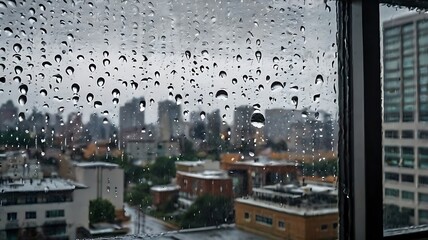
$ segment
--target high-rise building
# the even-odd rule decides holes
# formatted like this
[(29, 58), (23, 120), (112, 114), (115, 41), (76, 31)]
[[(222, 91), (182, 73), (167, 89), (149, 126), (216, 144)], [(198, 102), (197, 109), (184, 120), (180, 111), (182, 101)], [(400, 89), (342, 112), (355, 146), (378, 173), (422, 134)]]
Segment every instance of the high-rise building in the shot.
[(178, 137), (184, 133), (184, 127), (181, 115), (181, 109), (179, 104), (178, 106), (175, 102), (166, 100), (166, 101), (159, 102), (158, 107), (159, 124), (160, 132), (160, 141), (171, 141), (171, 139)]
[(18, 108), (14, 106), (12, 100), (8, 100), (8, 101), (0, 106), (0, 122), (2, 123), (0, 126), (0, 130), (4, 131), (10, 128), (14, 128), (18, 120)]
[(401, 211), (409, 216), (409, 224), (423, 224), (428, 223), (428, 18), (426, 14), (418, 14), (395, 19), (383, 23), (383, 127), (384, 133), (383, 137), (384, 193), (384, 204), (398, 206)]
[(126, 145), (126, 139), (130, 137), (131, 134), (134, 138), (135, 133), (141, 132), (144, 127), (145, 120), (144, 115), (145, 101), (143, 97), (139, 98), (134, 98), (130, 101), (124, 104), (126, 105), (120, 107), (119, 114), (119, 125), (120, 143), (121, 147)]
[(241, 146), (244, 144), (248, 144), (253, 142), (251, 141), (254, 136), (255, 131), (255, 127), (251, 127), (251, 118), (253, 111), (253, 109), (249, 106), (240, 106), (235, 108), (234, 115), (234, 120), (232, 132), (231, 137), (231, 143), (236, 146)]

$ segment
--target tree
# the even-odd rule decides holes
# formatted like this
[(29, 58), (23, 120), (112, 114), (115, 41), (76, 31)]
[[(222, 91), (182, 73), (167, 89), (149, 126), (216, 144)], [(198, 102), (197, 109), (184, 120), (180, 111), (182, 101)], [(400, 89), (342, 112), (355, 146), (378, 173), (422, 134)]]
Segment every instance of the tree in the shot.
[(98, 199), (90, 201), (89, 212), (89, 218), (90, 224), (92, 224), (102, 222), (113, 222), (115, 218), (115, 209), (113, 204), (109, 201), (104, 199), (98, 198)]
[(209, 226), (216, 226), (228, 222), (228, 219), (231, 219), (231, 215), (233, 207), (231, 199), (223, 196), (204, 195), (196, 199), (195, 203), (191, 206), (183, 216), (181, 223), (181, 227), (186, 228), (193, 228)]
[(150, 194), (150, 186), (146, 183), (141, 183), (143, 184), (138, 184), (132, 188), (130, 192), (127, 193), (125, 197), (125, 201), (134, 206), (139, 206), (143, 208), (145, 208), (152, 205), (152, 198)]
[(151, 177), (152, 175), (152, 180), (154, 185), (158, 185), (165, 184), (169, 183), (171, 178), (175, 176), (176, 172), (175, 163), (175, 158), (162, 157), (158, 157), (155, 161), (150, 167)]

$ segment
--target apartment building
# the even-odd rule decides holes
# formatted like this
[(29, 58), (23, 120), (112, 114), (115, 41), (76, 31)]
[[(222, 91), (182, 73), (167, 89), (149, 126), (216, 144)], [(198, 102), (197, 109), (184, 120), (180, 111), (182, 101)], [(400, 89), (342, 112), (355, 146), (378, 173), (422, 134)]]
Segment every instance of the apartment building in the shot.
[(82, 193), (87, 187), (83, 185), (61, 179), (15, 180), (8, 180), (2, 179), (0, 182), (0, 206), (0, 239), (76, 239), (76, 231), (80, 228), (88, 229), (89, 225), (89, 202)]

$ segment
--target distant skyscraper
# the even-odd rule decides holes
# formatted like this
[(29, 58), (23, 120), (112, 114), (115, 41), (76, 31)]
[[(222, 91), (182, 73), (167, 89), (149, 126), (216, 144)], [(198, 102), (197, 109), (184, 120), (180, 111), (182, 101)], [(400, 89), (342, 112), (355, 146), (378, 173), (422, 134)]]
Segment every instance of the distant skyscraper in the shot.
[(419, 225), (428, 223), (428, 108), (428, 19), (426, 14), (417, 14), (384, 22), (383, 35), (383, 125), (384, 133), (383, 137), (384, 151), (383, 159), (384, 169), (384, 203), (399, 206), (400, 210), (410, 217), (411, 224)]
[(9, 99), (8, 101), (0, 106), (0, 122), (1, 122), (0, 126), (0, 130), (3, 131), (9, 128), (15, 128), (15, 126), (18, 120), (18, 108), (14, 106), (13, 102)]
[(136, 132), (141, 132), (144, 126), (144, 115), (145, 101), (143, 97), (139, 98), (134, 98), (130, 101), (124, 104), (124, 106), (120, 107), (119, 114), (119, 121), (120, 141), (122, 146), (126, 145), (126, 140), (130, 135), (134, 136)]
[(169, 141), (173, 138), (176, 138), (184, 133), (184, 126), (181, 115), (181, 107), (174, 102), (166, 100), (166, 101), (159, 102), (158, 106), (158, 110), (160, 134), (160, 141)]
[(249, 143), (250, 143), (252, 138), (254, 137), (255, 129), (255, 128), (251, 126), (251, 116), (253, 112), (253, 111), (252, 107), (248, 106), (240, 106), (236, 108), (235, 107), (234, 116), (234, 122), (232, 130), (231, 141), (232, 145), (238, 146), (242, 145), (244, 142)]

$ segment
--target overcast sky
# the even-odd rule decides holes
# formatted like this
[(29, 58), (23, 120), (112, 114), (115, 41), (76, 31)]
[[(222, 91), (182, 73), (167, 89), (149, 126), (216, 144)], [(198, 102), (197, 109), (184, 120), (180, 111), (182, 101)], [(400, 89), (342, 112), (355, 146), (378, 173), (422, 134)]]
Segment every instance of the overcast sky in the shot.
[[(0, 83), (0, 104), (11, 98), (17, 106), (21, 95), (26, 94), (27, 102), (19, 106), (21, 111), (30, 114), (33, 107), (43, 111), (54, 112), (64, 108), (64, 116), (73, 111), (81, 111), (87, 120), (90, 112), (101, 113), (107, 111), (112, 122), (118, 123), (118, 108), (131, 98), (144, 96), (146, 100), (146, 122), (154, 122), (157, 117), (157, 102), (167, 99), (175, 101), (181, 105), (184, 118), (191, 117), (185, 112), (198, 111), (209, 112), (219, 107), (227, 122), (233, 121), (233, 110), (234, 106), (259, 104), (262, 111), (273, 108), (306, 108), (312, 111), (324, 110), (335, 115), (337, 110), (336, 13), (334, 2), (326, 4), (319, 0), (309, 1), (253, 1), (243, 0), (217, 1), (177, 0), (141, 1), (56, 1), (51, 2), (39, 0), (16, 5), (9, 1), (0, 1), (0, 55), (1, 59), (0, 74), (5, 77), (5, 83)], [(93, 94), (93, 101), (87, 102), (88, 94)], [(118, 104), (113, 103), (114, 96), (120, 100)], [(384, 18), (395, 14), (388, 12)], [(28, 87), (27, 94), (24, 85)], [(101, 105), (93, 104), (98, 101)]]

